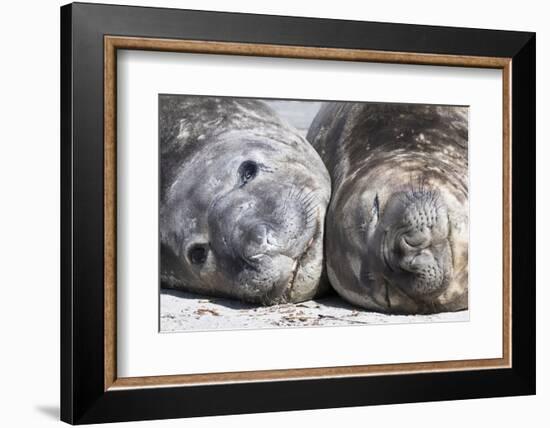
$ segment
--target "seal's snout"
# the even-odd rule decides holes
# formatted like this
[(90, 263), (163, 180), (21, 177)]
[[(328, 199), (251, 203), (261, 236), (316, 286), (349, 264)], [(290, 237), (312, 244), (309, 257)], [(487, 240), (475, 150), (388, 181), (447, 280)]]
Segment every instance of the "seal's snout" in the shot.
[(244, 241), (248, 243), (248, 246), (253, 248), (256, 247), (261, 249), (266, 247), (269, 232), (267, 226), (264, 224), (257, 224), (250, 227), (244, 233)]
[(261, 259), (262, 256), (268, 255), (278, 251), (279, 247), (277, 234), (271, 226), (264, 223), (256, 223), (258, 224), (249, 225), (248, 228), (243, 231), (240, 249), (241, 255), (247, 261), (255, 261)]
[(383, 221), (385, 233), (382, 248), (385, 265), (388, 271), (386, 275), (407, 294), (422, 298), (441, 293), (448, 285), (452, 269), (452, 256), (449, 241), (449, 233), (448, 214), (445, 204), (435, 192), (408, 192), (393, 195), (388, 202), (383, 217)]

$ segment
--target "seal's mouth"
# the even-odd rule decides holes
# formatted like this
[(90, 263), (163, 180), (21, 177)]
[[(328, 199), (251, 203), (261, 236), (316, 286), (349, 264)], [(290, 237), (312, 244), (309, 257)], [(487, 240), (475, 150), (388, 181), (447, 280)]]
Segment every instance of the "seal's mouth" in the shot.
[[(302, 252), (299, 255), (292, 259), (287, 256), (279, 254), (271, 257), (271, 261), (275, 260), (275, 265), (286, 264), (290, 267), (289, 273), (281, 276), (285, 279), (281, 281), (276, 281), (272, 282), (271, 286), (264, 286), (265, 292), (259, 294), (258, 300), (261, 304), (267, 306), (288, 303), (294, 301), (294, 295), (296, 291), (297, 283), (301, 270), (307, 262), (316, 238), (317, 238), (320, 225), (317, 223), (317, 230), (313, 233)], [(259, 266), (257, 262), (259, 262), (266, 257), (270, 257), (263, 254), (258, 254), (252, 258), (253, 262), (248, 264), (250, 267), (260, 273), (265, 270), (265, 266)], [(292, 265), (284, 263), (289, 261), (292, 261)]]

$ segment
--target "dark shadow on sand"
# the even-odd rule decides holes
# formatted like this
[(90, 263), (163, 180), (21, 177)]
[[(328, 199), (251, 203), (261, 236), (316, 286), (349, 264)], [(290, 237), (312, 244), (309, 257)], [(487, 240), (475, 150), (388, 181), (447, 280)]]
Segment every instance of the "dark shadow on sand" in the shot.
[[(161, 294), (169, 295), (184, 299), (203, 300), (224, 306), (231, 309), (244, 310), (248, 310), (265, 306), (246, 303), (237, 300), (233, 300), (219, 297), (212, 297), (204, 295), (196, 294), (184, 291), (172, 289), (161, 289)], [(350, 311), (365, 311), (346, 302), (336, 294), (330, 293), (324, 297), (318, 298), (301, 303), (307, 304), (309, 302), (322, 304), (326, 306), (343, 309), (347, 309)], [(295, 305), (300, 305), (300, 303), (296, 303)]]
[[(361, 311), (361, 308), (349, 304), (337, 295), (332, 295), (332, 296), (315, 299), (313, 301), (324, 305), (324, 306), (337, 308), (342, 309), (347, 309), (350, 311)], [(368, 311), (362, 310), (366, 312)]]

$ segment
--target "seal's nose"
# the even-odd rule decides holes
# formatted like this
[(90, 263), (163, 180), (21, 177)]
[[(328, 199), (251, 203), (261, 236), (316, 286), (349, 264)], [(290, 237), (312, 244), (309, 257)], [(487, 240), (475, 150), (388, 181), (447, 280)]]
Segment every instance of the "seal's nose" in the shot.
[(251, 225), (243, 231), (242, 254), (243, 257), (248, 260), (255, 260), (259, 259), (263, 256), (273, 253), (277, 251), (277, 238), (273, 229), (265, 224), (260, 223), (258, 224)]
[(434, 262), (434, 257), (431, 250), (432, 238), (431, 230), (424, 228), (423, 229), (410, 231), (402, 235), (396, 242), (396, 247), (394, 253), (398, 258), (398, 264), (404, 271), (414, 272), (422, 270), (424, 266), (428, 265)]
[(407, 233), (402, 235), (399, 241), (399, 245), (400, 249), (404, 254), (408, 254), (412, 252), (416, 252), (424, 248), (428, 247), (432, 239), (432, 234), (430, 229), (426, 227), (422, 227), (421, 229), (415, 229)]
[(249, 244), (261, 247), (265, 246), (267, 242), (268, 230), (266, 225), (262, 224), (258, 224), (249, 228), (245, 233), (245, 239)]

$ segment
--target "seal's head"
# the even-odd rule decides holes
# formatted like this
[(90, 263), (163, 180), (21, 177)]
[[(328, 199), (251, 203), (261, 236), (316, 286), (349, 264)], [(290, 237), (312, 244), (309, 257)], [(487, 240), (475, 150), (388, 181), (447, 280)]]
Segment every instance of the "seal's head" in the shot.
[[(468, 211), (465, 195), (439, 174), (428, 173), (411, 179), (412, 171), (420, 171), (418, 159), (405, 160), (401, 158), (400, 165), (394, 164), (389, 169), (387, 162), (377, 172), (376, 167), (363, 179), (355, 182), (355, 188), (364, 191), (342, 196), (344, 203), (342, 211), (351, 214), (343, 216), (343, 228), (347, 237), (352, 241), (347, 255), (350, 260), (357, 259), (360, 266), (356, 271), (358, 286), (366, 291), (364, 295), (369, 301), (368, 306), (385, 311), (418, 313), (438, 311), (459, 295), (463, 295), (467, 284), (468, 248)], [(368, 181), (369, 187), (361, 184)]]
[(456, 106), (380, 103), (329, 103), (320, 110), (308, 133), (308, 139), (323, 157), (333, 179), (333, 191), (327, 219), (326, 234), (327, 273), (332, 285), (346, 300), (371, 310), (393, 313), (430, 313), (468, 308), (468, 108)]
[[(174, 173), (163, 176), (160, 223), (164, 285), (211, 295), (220, 295), (263, 304), (301, 301), (313, 297), (318, 290), (322, 269), (322, 249), (324, 216), (330, 195), (330, 178), (318, 155), (301, 136), (273, 117), (274, 113), (260, 102), (245, 103), (232, 100), (219, 99), (211, 106), (230, 119), (226, 123), (217, 123), (212, 133), (207, 122), (198, 135), (189, 135), (189, 128), (183, 122), (183, 131), (176, 138), (189, 152)], [(200, 144), (188, 145), (191, 138), (198, 139)], [(205, 108), (199, 103), (191, 108)]]

